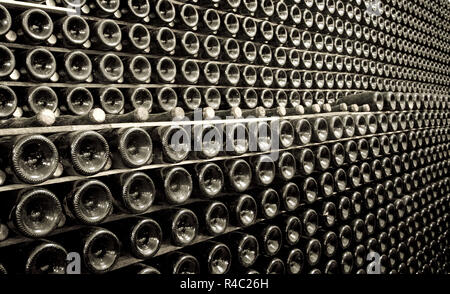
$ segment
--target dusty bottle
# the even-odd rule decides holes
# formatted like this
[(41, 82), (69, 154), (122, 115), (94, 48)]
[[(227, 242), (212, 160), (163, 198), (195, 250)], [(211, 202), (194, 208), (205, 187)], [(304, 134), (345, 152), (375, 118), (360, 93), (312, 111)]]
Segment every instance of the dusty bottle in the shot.
[(252, 235), (242, 232), (232, 232), (227, 239), (226, 243), (227, 243), (232, 253), (232, 257), (236, 264), (245, 268), (248, 268), (254, 265), (259, 255), (259, 244), (257, 239)]
[(90, 35), (90, 27), (85, 19), (78, 15), (70, 15), (62, 18), (57, 21), (56, 26), (57, 33), (57, 37), (62, 39), (65, 46), (70, 47), (77, 47), (81, 46), (86, 43), (89, 39)]
[(190, 136), (184, 127), (175, 125), (173, 126), (163, 126), (155, 128), (151, 133), (153, 138), (154, 146), (155, 161), (164, 162), (162, 161), (173, 162), (179, 162), (185, 159), (189, 155), (190, 151), (190, 147), (191, 141)]
[(223, 172), (221, 168), (217, 164), (213, 163), (209, 163), (205, 164), (197, 164), (194, 168), (197, 175), (198, 182), (197, 187), (201, 195), (207, 198), (212, 198), (218, 195), (223, 189), (225, 180)]
[(72, 190), (64, 199), (64, 210), (66, 215), (71, 219), (82, 224), (93, 225), (101, 223), (108, 217), (112, 210), (113, 206), (113, 202), (110, 189), (103, 183), (97, 180), (84, 180), (75, 182)]
[(181, 167), (175, 167), (171, 168), (166, 168), (162, 169), (157, 172), (158, 176), (157, 175), (158, 183), (164, 188), (161, 192), (160, 199), (168, 202), (172, 204), (180, 204), (186, 202), (190, 197), (192, 193), (193, 189), (193, 182), (192, 178), (190, 174), (185, 168)]
[(119, 192), (113, 194), (113, 200), (114, 206), (126, 212), (137, 214), (146, 212), (152, 205), (156, 197), (156, 191), (154, 183), (151, 177), (142, 172), (131, 172), (113, 176), (109, 180), (110, 186)]
[(4, 164), (10, 167), (5, 171), (13, 176), (11, 180), (14, 182), (23, 182), (31, 184), (36, 184), (41, 183), (52, 177), (57, 167), (59, 158), (58, 151), (56, 147), (51, 140), (41, 135), (23, 135), (12, 138), (2, 140), (1, 145), (6, 150), (10, 150), (2, 156), (3, 165)]
[(75, 175), (79, 174), (84, 175), (92, 175), (101, 171), (105, 166), (110, 155), (109, 146), (105, 138), (95, 131), (78, 131), (80, 132), (75, 132), (64, 135), (56, 135), (53, 137), (54, 141), (61, 153), (61, 160), (66, 172), (71, 175)]
[(108, 226), (124, 244), (134, 257), (142, 259), (150, 258), (157, 254), (161, 246), (163, 237), (162, 234), (162, 230), (159, 224), (154, 219), (143, 217), (134, 217), (123, 221), (112, 223)]
[(202, 272), (210, 274), (225, 274), (230, 271), (231, 265), (231, 260), (232, 256), (231, 252), (229, 248), (226, 244), (214, 241), (205, 241), (188, 250), (197, 256), (201, 266), (203, 268)]
[(155, 220), (157, 220), (163, 230), (163, 234), (165, 242), (169, 242), (176, 246), (185, 246), (193, 243), (195, 240), (199, 232), (199, 224), (198, 219), (196, 215), (192, 210), (181, 208), (179, 209), (176, 208), (158, 212), (157, 212), (155, 216)]
[(228, 201), (227, 200), (230, 213), (230, 222), (234, 225), (244, 227), (254, 224), (256, 222), (257, 212), (257, 204), (254, 198), (249, 195), (244, 194), (240, 196)]
[(29, 9), (22, 13), (19, 17), (19, 28), (17, 32), (19, 36), (23, 36), (28, 42), (35, 43), (40, 43), (44, 42), (49, 39), (52, 35), (54, 26), (51, 17), (44, 11), (40, 9), (32, 8), (34, 9)]
[(14, 231), (29, 238), (38, 238), (46, 236), (56, 229), (62, 216), (62, 207), (60, 201), (53, 193), (46, 189), (42, 188), (28, 188), (20, 191), (11, 207), (10, 205), (8, 226)]
[(59, 235), (58, 239), (69, 251), (80, 252), (82, 264), (82, 270), (94, 273), (104, 273), (110, 271), (116, 264), (120, 255), (122, 245), (117, 236), (112, 232), (106, 229), (98, 227), (88, 227), (90, 228), (85, 228), (78, 232), (63, 235)]
[(192, 256), (192, 255), (175, 251), (168, 254), (168, 262), (165, 267), (167, 273), (174, 274), (200, 274), (200, 265), (196, 257)]
[(197, 203), (193, 205), (193, 210), (198, 217), (199, 223), (200, 232), (207, 235), (214, 236), (223, 234), (226, 231), (229, 224), (229, 214), (228, 209), (222, 202), (216, 201), (206, 202)]

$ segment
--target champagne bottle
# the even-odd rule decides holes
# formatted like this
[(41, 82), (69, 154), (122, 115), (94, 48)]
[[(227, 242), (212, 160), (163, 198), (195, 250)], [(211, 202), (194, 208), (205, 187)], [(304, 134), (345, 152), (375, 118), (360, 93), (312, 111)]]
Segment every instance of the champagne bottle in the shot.
[(36, 47), (38, 48), (31, 49), (25, 52), (23, 62), (25, 63), (23, 69), (21, 69), (21, 73), (24, 74), (33, 80), (40, 81), (45, 81), (50, 80), (56, 71), (56, 60), (54, 56), (51, 52), (46, 49), (42, 47)]
[(272, 160), (270, 156), (263, 155), (251, 158), (251, 161), (254, 168), (254, 174), (253, 178), (256, 180), (257, 184), (264, 186), (270, 185), (273, 181), (275, 177), (275, 164), (273, 160)]
[(110, 187), (117, 188), (118, 193), (113, 193), (113, 198), (114, 206), (119, 208), (124, 211), (130, 213), (137, 214), (146, 212), (153, 204), (156, 196), (156, 189), (153, 180), (146, 173), (136, 171), (113, 176), (108, 180), (110, 183)]
[(154, 143), (154, 147), (155, 161), (179, 162), (184, 160), (189, 154), (191, 141), (190, 136), (186, 130), (181, 126), (174, 125), (172, 126), (164, 126), (158, 127), (153, 129), (152, 133), (152, 138)]
[(16, 63), (15, 57), (13, 53), (10, 49), (3, 45), (0, 45), (0, 61), (2, 65), (0, 69), (0, 78), (3, 78), (9, 76), (14, 70)]
[(301, 200), (301, 196), (299, 188), (295, 183), (291, 182), (284, 184), (279, 190), (281, 199), (281, 202), (285, 210), (290, 211), (294, 211), (299, 205)]
[(228, 273), (231, 267), (231, 252), (229, 248), (226, 244), (214, 241), (206, 241), (197, 245), (189, 251), (195, 254), (198, 258), (201, 268), (203, 268), (202, 272), (210, 274), (224, 274)]
[(64, 199), (64, 206), (65, 214), (70, 218), (82, 224), (93, 225), (103, 222), (110, 214), (113, 207), (111, 191), (105, 184), (97, 180), (82, 180), (74, 183), (73, 189)]
[(54, 25), (52, 20), (50, 16), (45, 11), (35, 8), (30, 9), (26, 10), (18, 17), (19, 27), (17, 33), (20, 37), (22, 35), (25, 40), (34, 44), (43, 42), (50, 38), (53, 32)]
[(122, 245), (117, 236), (112, 232), (106, 229), (98, 227), (89, 227), (83, 229), (80, 231), (57, 237), (64, 244), (67, 249), (73, 252), (80, 252), (82, 263), (82, 270), (91, 272), (92, 273), (104, 273), (113, 269), (121, 253), (121, 249)]
[(0, 22), (2, 24), (0, 27), (0, 35), (2, 35), (2, 36), (6, 34), (10, 31), (12, 24), (12, 18), (8, 10), (2, 5), (0, 7), (1, 12), (0, 13), (1, 17)]
[(130, 167), (133, 168), (139, 167), (149, 163), (152, 157), (152, 142), (149, 134), (144, 129), (135, 127), (133, 128), (123, 129), (114, 129), (110, 131), (106, 131), (103, 135), (108, 140), (111, 154), (113, 158), (113, 165), (118, 168)]
[(98, 90), (98, 100), (99, 104), (104, 111), (108, 114), (113, 114), (117, 115), (124, 109), (125, 103), (125, 98), (123, 93), (118, 88), (114, 87), (106, 87)]
[(117, 236), (124, 244), (134, 257), (141, 259), (147, 259), (156, 255), (161, 247), (163, 237), (162, 234), (162, 230), (159, 224), (154, 219), (143, 217), (135, 217), (119, 222), (115, 222), (108, 226), (115, 232)]
[(289, 181), (290, 180), (294, 177), (296, 169), (296, 163), (295, 158), (292, 154), (291, 152), (285, 152), (281, 153), (276, 166), (277, 170), (276, 175), (281, 179), (285, 181)]
[(30, 188), (20, 190), (9, 214), (10, 219), (8, 223), (9, 227), (20, 234), (30, 238), (38, 238), (46, 236), (56, 229), (62, 217), (62, 207), (60, 201), (53, 193), (46, 189), (42, 188)]
[(116, 54), (112, 53), (107, 53), (100, 56), (97, 56), (94, 60), (95, 69), (94, 70), (94, 75), (98, 80), (110, 83), (118, 82), (122, 78), (124, 71), (124, 66), (122, 60)]
[(57, 149), (51, 140), (41, 135), (22, 135), (16, 137), (3, 139), (0, 144), (4, 150), (9, 150), (2, 156), (3, 160), (3, 163), (9, 165), (6, 171), (9, 174), (13, 176), (11, 180), (14, 182), (24, 182), (30, 184), (38, 184), (43, 182), (52, 177), (57, 167), (59, 158), (58, 151)]
[(249, 195), (243, 194), (243, 195), (227, 201), (230, 214), (230, 221), (233, 225), (241, 227), (246, 227), (251, 225), (256, 222), (257, 212), (257, 204), (254, 198)]
[(185, 246), (189, 245), (193, 243), (197, 237), (199, 232), (199, 223), (196, 214), (191, 210), (183, 208), (175, 208), (156, 212), (155, 215), (155, 219), (160, 225), (163, 230), (163, 234), (165, 242), (169, 242), (173, 245), (178, 246)]
[(237, 192), (242, 192), (248, 189), (251, 183), (252, 179), (252, 173), (250, 165), (246, 161), (242, 159), (238, 159), (236, 160), (226, 160), (224, 163), (224, 170), (226, 177), (227, 184), (231, 186), (231, 189)]
[(227, 229), (229, 222), (229, 214), (228, 209), (222, 202), (216, 201), (210, 202), (201, 202), (193, 205), (193, 210), (198, 217), (199, 221), (199, 227), (202, 234), (214, 236), (223, 234)]
[(64, 71), (60, 70), (59, 74), (61, 78), (67, 81), (81, 82), (85, 82), (90, 77), (92, 70), (92, 63), (87, 54), (82, 51), (76, 50), (60, 56), (59, 58), (64, 66)]
[(300, 240), (303, 234), (303, 229), (301, 220), (297, 217), (295, 216), (283, 215), (278, 218), (277, 222), (279, 225), (281, 230), (282, 230), (284, 238), (284, 242), (285, 242), (290, 246), (296, 245)]
[(67, 173), (71, 175), (75, 175), (79, 174), (84, 175), (93, 175), (103, 170), (108, 160), (110, 152), (108, 143), (104, 137), (95, 131), (79, 131), (63, 135), (56, 135), (53, 137), (54, 141), (61, 153), (62, 164), (63, 164)]
[[(184, 253), (175, 251), (168, 254), (168, 261), (166, 269), (166, 272), (172, 274), (200, 274), (200, 265), (196, 257), (189, 254)], [(167, 2), (171, 3), (168, 0)]]
[(77, 47), (81, 46), (86, 43), (89, 39), (90, 35), (90, 27), (85, 19), (78, 15), (68, 15), (58, 20), (55, 27), (57, 31), (57, 37), (62, 39), (64, 45), (68, 47)]
[(15, 265), (13, 266), (20, 272), (27, 274), (66, 274), (66, 263), (67, 251), (60, 244), (48, 241), (40, 240), (41, 241), (36, 241), (19, 249), (19, 252), (14, 253), (20, 256), (20, 262), (14, 261)]
[(94, 99), (91, 92), (87, 88), (83, 87), (73, 87), (62, 91), (63, 95), (67, 98), (62, 101), (60, 108), (63, 112), (67, 112), (74, 115), (79, 115), (79, 116), (88, 114), (92, 109), (94, 105)]
[(259, 209), (258, 210), (258, 214), (262, 215), (264, 219), (269, 219), (273, 218), (279, 213), (280, 209), (280, 198), (277, 192), (273, 189), (269, 188), (269, 189), (262, 190), (259, 194), (255, 195), (255, 200), (257, 200), (258, 205)]
[(102, 20), (98, 20), (95, 24), (92, 29), (92, 33), (91, 40), (94, 45), (100, 49), (104, 49), (111, 50), (115, 48), (121, 43), (122, 37), (122, 32), (118, 24), (114, 20), (108, 19), (104, 19)]
[(259, 245), (258, 241), (255, 236), (251, 235), (247, 233), (238, 231), (239, 232), (233, 232), (227, 235), (228, 244), (230, 249), (232, 253), (232, 260), (236, 260), (236, 265), (241, 267), (248, 268), (254, 265), (259, 255)]
[(10, 87), (2, 85), (0, 87), (0, 119), (5, 119), (13, 115), (17, 108), (18, 102), (17, 95)]
[(172, 168), (168, 168), (162, 169), (158, 171), (158, 180), (162, 185), (163, 189), (161, 192), (165, 194), (160, 196), (166, 201), (172, 204), (181, 204), (187, 201), (191, 196), (193, 189), (193, 182), (192, 178), (190, 174), (185, 168), (181, 167), (174, 167)]
[(138, 23), (134, 23), (122, 28), (122, 34), (124, 37), (122, 40), (122, 45), (131, 51), (138, 52), (144, 51), (145, 52), (150, 49), (151, 38), (150, 33), (147, 28), (142, 24)]
[(223, 133), (219, 127), (215, 125), (209, 124), (204, 124), (200, 125), (193, 126), (193, 134), (194, 154), (195, 158), (212, 158), (218, 155), (222, 147), (222, 137)]

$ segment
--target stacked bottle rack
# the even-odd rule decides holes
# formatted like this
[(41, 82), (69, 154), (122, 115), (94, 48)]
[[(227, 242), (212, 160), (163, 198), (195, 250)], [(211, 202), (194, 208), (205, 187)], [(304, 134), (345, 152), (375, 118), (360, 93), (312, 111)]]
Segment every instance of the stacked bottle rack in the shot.
[[(234, 273), (448, 273), (450, 265), (449, 230), (450, 191), (449, 170), (450, 5), (447, 1), (235, 0), (138, 0), (118, 1), (72, 0), (20, 1), (0, 0), (0, 145), (0, 249), (0, 272), (11, 273), (205, 273), (217, 274)], [(79, 267), (71, 262), (73, 256), (80, 256)]]

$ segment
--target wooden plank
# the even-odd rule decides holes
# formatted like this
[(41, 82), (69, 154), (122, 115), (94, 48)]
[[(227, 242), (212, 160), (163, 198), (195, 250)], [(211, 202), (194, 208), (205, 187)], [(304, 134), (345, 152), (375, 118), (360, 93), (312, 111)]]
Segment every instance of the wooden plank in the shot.
[(75, 14), (76, 10), (71, 8), (55, 6), (53, 6), (45, 4), (41, 4), (29, 2), (20, 1), (8, 0), (0, 0), (0, 4), (1, 4), (8, 8), (18, 8), (25, 9), (36, 8), (41, 9), (47, 12), (50, 12), (58, 14)]

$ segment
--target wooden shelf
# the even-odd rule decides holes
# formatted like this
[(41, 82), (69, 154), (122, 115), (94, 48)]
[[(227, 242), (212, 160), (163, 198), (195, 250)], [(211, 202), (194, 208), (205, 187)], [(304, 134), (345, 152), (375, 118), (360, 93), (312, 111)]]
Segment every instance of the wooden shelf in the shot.
[[(288, 120), (305, 118), (326, 117), (331, 116), (351, 114), (350, 112), (331, 112), (329, 113), (309, 114), (278, 117), (247, 118), (229, 119), (197, 120), (168, 121), (148, 122), (111, 123), (105, 124), (76, 125), (64, 126), (31, 127), (25, 128), (10, 128), (0, 129), (0, 136), (8, 136), (30, 134), (40, 134), (65, 132), (82, 131), (99, 130), (136, 127), (147, 128), (162, 126), (170, 126), (175, 125), (179, 126), (190, 125), (217, 124), (215, 125), (224, 124), (245, 123), (256, 122), (282, 120), (286, 119)], [(368, 114), (368, 112), (359, 112), (364, 114)]]
[(0, 0), (0, 4), (3, 5), (8, 8), (19, 8), (23, 9), (38, 8), (44, 10), (44, 11), (53, 13), (58, 14), (76, 14), (77, 12), (75, 9), (64, 7), (48, 5), (49, 4), (41, 4), (29, 2), (22, 1), (6, 0)]

